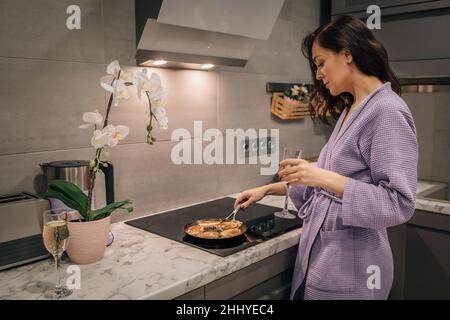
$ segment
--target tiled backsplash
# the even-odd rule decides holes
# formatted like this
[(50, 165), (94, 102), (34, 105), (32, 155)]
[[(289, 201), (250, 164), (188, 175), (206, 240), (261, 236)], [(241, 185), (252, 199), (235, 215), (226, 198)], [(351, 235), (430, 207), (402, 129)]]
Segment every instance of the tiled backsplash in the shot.
[[(131, 97), (112, 110), (110, 123), (127, 125), (131, 128), (130, 136), (111, 151), (111, 160), (115, 166), (116, 199), (133, 198), (137, 216), (222, 196), (270, 181), (272, 177), (259, 175), (259, 165), (174, 165), (170, 159), (170, 152), (175, 143), (169, 140), (175, 128), (186, 128), (193, 134), (193, 120), (203, 120), (203, 130), (216, 127), (223, 132), (227, 128), (280, 128), (280, 148), (302, 146), (305, 157), (317, 156), (333, 129), (322, 125), (314, 125), (310, 119), (290, 122), (282, 122), (270, 115), (270, 95), (265, 93), (265, 82), (301, 82), (309, 80), (310, 74), (307, 62), (300, 53), (300, 42), (302, 35), (315, 29), (319, 23), (319, 1), (287, 0), (268, 40), (259, 42), (245, 68), (224, 68), (220, 71), (205, 72), (201, 71), (151, 69), (159, 73), (167, 92), (164, 101), (169, 119), (169, 131), (156, 130), (157, 143), (151, 147), (145, 143), (145, 116), (146, 100), (138, 100), (135, 90), (130, 91)], [(1, 0), (0, 5), (0, 74), (2, 105), (2, 116), (0, 122), (0, 194), (22, 191), (36, 192), (40, 172), (39, 163), (66, 159), (91, 159), (94, 151), (90, 146), (90, 132), (78, 130), (83, 112), (105, 109), (107, 98), (99, 83), (108, 62), (117, 58), (128, 74), (135, 68), (134, 0), (81, 0), (77, 2), (81, 9), (81, 30), (68, 30), (65, 24), (67, 16), (66, 8), (74, 2), (67, 0), (52, 1)], [(96, 198), (100, 203), (103, 198), (103, 190), (98, 187)], [(126, 218), (126, 214), (113, 215), (115, 221)], [(96, 186), (103, 185), (100, 178)]]

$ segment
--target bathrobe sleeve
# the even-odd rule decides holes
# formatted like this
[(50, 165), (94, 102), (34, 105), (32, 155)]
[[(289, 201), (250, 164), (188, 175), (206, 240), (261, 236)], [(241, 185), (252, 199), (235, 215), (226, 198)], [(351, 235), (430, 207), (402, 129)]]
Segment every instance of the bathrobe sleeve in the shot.
[(342, 203), (342, 219), (344, 225), (376, 229), (380, 229), (400, 224), (409, 220), (414, 214), (417, 180), (418, 146), (417, 142), (416, 131), (412, 117), (407, 107), (403, 108), (389, 107), (373, 116), (373, 124), (366, 129), (360, 141), (360, 151), (370, 169), (372, 183), (359, 181), (350, 177), (346, 177)]
[(298, 211), (303, 204), (309, 197), (314, 189), (312, 187), (308, 187), (303, 185), (295, 185), (290, 188), (289, 196)]

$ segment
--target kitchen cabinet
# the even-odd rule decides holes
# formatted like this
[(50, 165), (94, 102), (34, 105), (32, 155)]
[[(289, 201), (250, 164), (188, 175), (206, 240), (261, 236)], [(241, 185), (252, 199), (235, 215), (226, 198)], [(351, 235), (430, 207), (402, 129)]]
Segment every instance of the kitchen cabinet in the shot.
[(237, 299), (260, 300), (280, 300), (289, 298), (293, 269), (297, 252), (297, 245), (281, 252), (226, 276), (176, 298), (186, 300), (192, 299), (195, 300), (226, 300)]
[(373, 5), (377, 5), (381, 9), (387, 9), (385, 11), (389, 13), (394, 12), (398, 12), (399, 9), (405, 12), (415, 10), (419, 10), (429, 8), (440, 8), (443, 6), (445, 6), (447, 1), (421, 0), (380, 0), (376, 1), (368, 0), (332, 0), (332, 4), (331, 11), (332, 15), (353, 14), (359, 12), (366, 12), (368, 6)]
[(388, 230), (392, 249), (394, 257), (394, 281), (390, 297), (392, 299), (450, 299), (450, 253), (449, 249), (450, 239), (450, 215), (424, 211), (420, 210), (416, 210), (415, 214), (411, 220), (406, 224), (394, 227)]
[(371, 15), (366, 12), (368, 6), (372, 4), (378, 5), (381, 10), (381, 29), (373, 29), (372, 31), (377, 39), (379, 39), (388, 52), (391, 65), (397, 76), (401, 79), (416, 79), (414, 83), (423, 85), (424, 79), (439, 78), (448, 78), (450, 74), (450, 42), (442, 40), (448, 37), (447, 33), (450, 28), (450, 0), (430, 1), (400, 0), (390, 1), (337, 0), (332, 2), (332, 18), (342, 14), (354, 16), (365, 21)]

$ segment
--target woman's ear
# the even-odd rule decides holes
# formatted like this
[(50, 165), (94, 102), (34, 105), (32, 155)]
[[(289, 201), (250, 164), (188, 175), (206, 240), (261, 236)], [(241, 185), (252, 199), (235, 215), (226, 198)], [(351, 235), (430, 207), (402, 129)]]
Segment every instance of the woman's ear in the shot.
[(353, 59), (352, 55), (351, 54), (347, 49), (343, 49), (343, 52), (342, 52), (344, 56), (345, 62), (349, 64), (352, 63)]

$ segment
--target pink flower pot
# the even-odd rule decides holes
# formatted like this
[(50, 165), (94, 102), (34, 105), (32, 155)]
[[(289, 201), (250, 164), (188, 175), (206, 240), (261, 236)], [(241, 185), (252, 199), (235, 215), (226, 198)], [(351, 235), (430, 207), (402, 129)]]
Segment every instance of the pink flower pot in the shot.
[(100, 260), (103, 258), (106, 247), (107, 238), (110, 230), (111, 216), (98, 220), (87, 222), (80, 222), (70, 221), (68, 222), (69, 236), (69, 242), (66, 251), (72, 261), (77, 264), (89, 264)]

